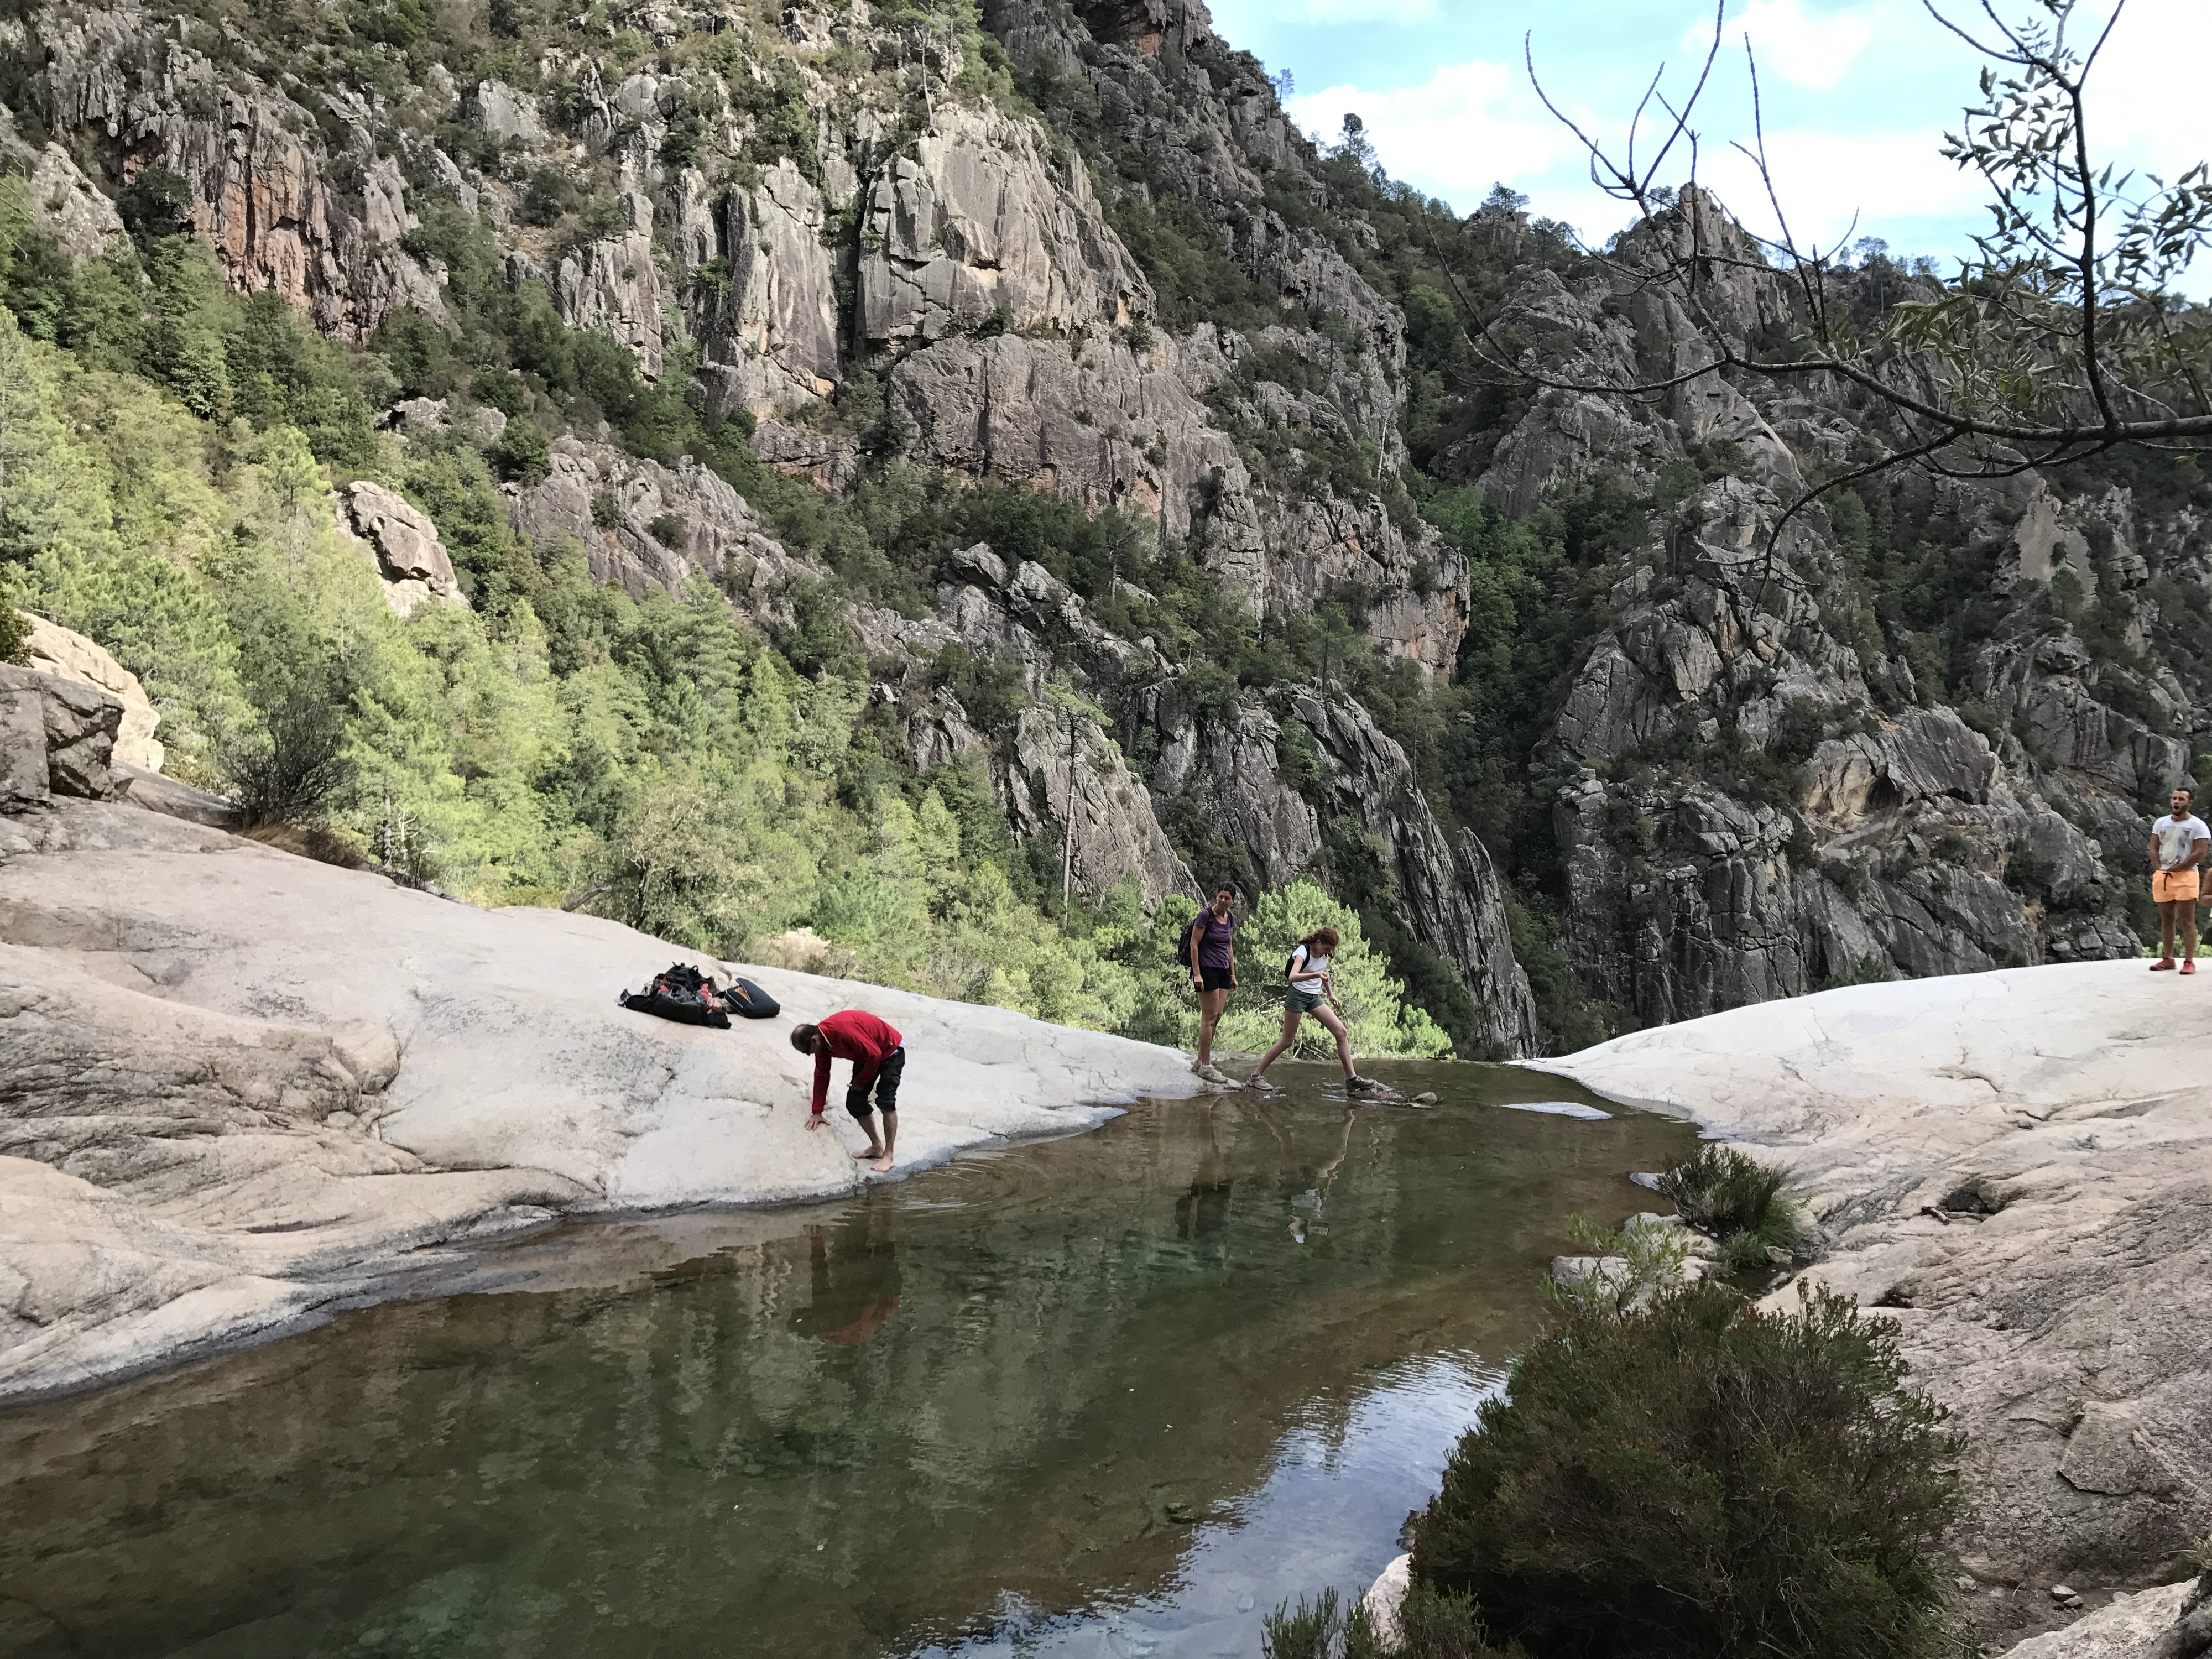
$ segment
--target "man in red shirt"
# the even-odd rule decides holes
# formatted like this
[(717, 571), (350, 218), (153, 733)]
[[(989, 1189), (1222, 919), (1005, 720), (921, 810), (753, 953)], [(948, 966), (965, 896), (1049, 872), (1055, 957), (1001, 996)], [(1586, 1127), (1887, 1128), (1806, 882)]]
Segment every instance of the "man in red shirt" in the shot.
[[(809, 1131), (822, 1126), (833, 1059), (848, 1059), (854, 1068), (845, 1107), (868, 1135), (869, 1146), (855, 1158), (870, 1161), (875, 1172), (888, 1172), (892, 1166), (896, 1130), (896, 1095), (906, 1058), (900, 1033), (880, 1018), (860, 1010), (843, 1010), (824, 1018), (818, 1024), (800, 1024), (790, 1032), (793, 1047), (816, 1058)], [(879, 1145), (872, 1115), (879, 1109), (883, 1117), (883, 1137)], [(870, 1106), (870, 1085), (873, 1084), (875, 1103)]]

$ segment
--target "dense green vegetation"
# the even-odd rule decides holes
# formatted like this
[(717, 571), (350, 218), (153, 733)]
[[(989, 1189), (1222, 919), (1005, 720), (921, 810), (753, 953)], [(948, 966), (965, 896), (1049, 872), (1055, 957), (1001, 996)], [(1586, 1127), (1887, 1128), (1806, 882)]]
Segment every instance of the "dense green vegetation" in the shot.
[(1486, 1404), (1451, 1456), (1438, 1495), (1413, 1518), (1413, 1581), (1397, 1644), (1381, 1641), (1363, 1608), (1346, 1608), (1332, 1590), (1278, 1610), (1267, 1626), (1269, 1659), (1917, 1659), (1954, 1650), (1939, 1549), (1964, 1509), (1956, 1437), (1945, 1430), (1942, 1408), (1907, 1384), (1895, 1328), (1827, 1291), (1804, 1293), (1796, 1312), (1765, 1313), (1710, 1280), (1663, 1289), (1636, 1310), (1606, 1299), (1565, 1301), (1561, 1326), (1515, 1361), (1505, 1394)]
[(1735, 1147), (1704, 1142), (1692, 1152), (1660, 1174), (1657, 1189), (1673, 1202), (1687, 1224), (1711, 1235), (1720, 1243), (1722, 1265), (1737, 1272), (1763, 1270), (1770, 1265), (1769, 1250), (1795, 1252), (1808, 1228), (1803, 1206), (1784, 1195), (1787, 1172)]
[(1659, 1659), (1735, 1659), (1778, 1654), (1812, 1659), (1907, 1659), (1942, 1650), (1947, 1621), (1939, 1544), (1962, 1507), (1954, 1438), (1943, 1429), (1942, 1409), (1908, 1385), (1893, 1328), (1827, 1291), (1807, 1294), (1797, 1313), (1762, 1313), (1729, 1289), (1707, 1282), (1667, 1291), (1640, 1313), (1577, 1316), (1515, 1362), (1506, 1396), (1486, 1405), (1450, 1460), (1440, 1492), (1414, 1523), (1413, 1576), (1434, 1591), (1471, 1597), (1493, 1640), (1520, 1643), (1534, 1659), (1593, 1659), (1628, 1652)]

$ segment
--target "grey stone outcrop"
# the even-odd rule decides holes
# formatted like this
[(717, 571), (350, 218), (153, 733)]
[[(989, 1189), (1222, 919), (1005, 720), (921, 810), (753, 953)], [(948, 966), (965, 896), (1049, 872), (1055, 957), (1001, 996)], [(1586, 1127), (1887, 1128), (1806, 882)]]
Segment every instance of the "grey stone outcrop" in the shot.
[(843, 376), (831, 251), (823, 242), (830, 210), (821, 193), (787, 157), (764, 170), (757, 187), (729, 191), (708, 234), (702, 237), (690, 262), (695, 269), (725, 247), (726, 292), (699, 291), (693, 302), (704, 350), (699, 377), (711, 405), (723, 412), (743, 408), (763, 416), (806, 407), (831, 392)]
[[(552, 442), (549, 476), (531, 485), (507, 487), (514, 526), (544, 547), (568, 538), (586, 550), (594, 580), (621, 585), (638, 598), (656, 588), (679, 593), (696, 574), (772, 610), (774, 600), (806, 573), (768, 533), (760, 515), (718, 475), (687, 458), (673, 468), (629, 456), (612, 447), (565, 436)], [(615, 510), (612, 524), (600, 524), (603, 501)]]
[(340, 493), (342, 527), (356, 537), (376, 563), (388, 604), (404, 617), (426, 599), (465, 605), (449, 553), (430, 518), (388, 488), (368, 480), (357, 480), (345, 486)]
[(1080, 160), (1054, 168), (1040, 149), (1036, 126), (997, 112), (944, 106), (908, 155), (894, 155), (870, 190), (865, 206), (860, 279), (860, 331), (870, 343), (886, 344), (934, 340), (999, 316), (1010, 329), (1065, 333), (1081, 327), (1122, 325), (1150, 314), (1155, 304), (1149, 282), (1103, 221)]
[(110, 762), (125, 711), (121, 699), (82, 682), (9, 664), (0, 664), (0, 812), (20, 812), (47, 805), (57, 796), (107, 800), (117, 792)]
[(348, 339), (365, 339), (396, 306), (410, 305), (434, 319), (445, 315), (438, 284), (400, 244), (412, 225), (398, 165), (376, 145), (374, 112), (343, 87), (322, 88), (331, 118), (346, 131), (346, 159), (358, 178), (357, 188), (339, 188), (314, 118), (282, 93), (250, 76), (234, 76), (186, 42), (187, 23), (153, 14), (135, 0), (119, 3), (87, 8), (39, 7), (25, 18), (26, 44), (38, 68), (27, 81), (25, 99), (50, 131), (100, 130), (106, 143), (130, 159), (130, 172), (158, 166), (179, 174), (192, 191), (192, 227), (211, 243), (237, 289), (276, 291), (312, 316), (319, 328)]
[[(2114, 546), (2114, 571), (2148, 568), (2124, 499), (2059, 505), (2039, 480), (1954, 493), (1938, 504), (2008, 543), (1992, 600), (2021, 606), (2021, 625), (2001, 629), (1961, 675), (1977, 723), (1929, 697), (1902, 658), (1863, 657), (1844, 553), (1825, 514), (1800, 515), (1768, 559), (1769, 531), (1804, 486), (1794, 442), (1826, 454), (1826, 417), (1798, 396), (1698, 381), (1652, 407), (1589, 393), (1547, 392), (1498, 447), (1485, 483), (1492, 497), (1523, 512), (1604, 471), (1648, 478), (1719, 442), (1738, 461), (1680, 507), (1651, 557), (1624, 572), (1536, 760), (1557, 776), (1553, 826), (1568, 878), (1568, 950), (1581, 983), (1645, 1022), (1670, 1021), (1875, 975), (1928, 975), (2133, 953), (2124, 902), (2149, 805), (2188, 771), (2187, 710), (2179, 684), (2098, 663), (2069, 629), (2028, 621), (2057, 571), (2085, 572), (2089, 525)], [(1706, 348), (1658, 290), (1568, 285), (1547, 271), (1530, 276), (1507, 307), (1506, 320), (1579, 377), (1626, 381), (1683, 372)], [(1787, 316), (1787, 295), (1753, 263), (1731, 268), (1712, 295), (1718, 313), (1747, 331)], [(2129, 679), (2134, 705), (2159, 708), (2163, 732), (2115, 703), (2112, 678)]]
[(553, 275), (552, 291), (559, 315), (572, 327), (609, 335), (632, 350), (643, 377), (657, 380), (664, 368), (663, 296), (655, 260), (651, 201), (643, 192), (631, 188), (617, 198), (626, 227), (613, 235), (574, 248), (562, 258)]

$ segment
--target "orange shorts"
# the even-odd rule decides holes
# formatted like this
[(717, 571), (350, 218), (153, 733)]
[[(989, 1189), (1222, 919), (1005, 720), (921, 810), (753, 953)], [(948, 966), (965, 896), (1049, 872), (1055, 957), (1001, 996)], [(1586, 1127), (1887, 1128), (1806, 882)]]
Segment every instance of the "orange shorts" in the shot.
[(2160, 871), (2154, 872), (2154, 898), (2156, 902), (2195, 902), (2199, 899), (2200, 872), (2193, 869), (2171, 872)]

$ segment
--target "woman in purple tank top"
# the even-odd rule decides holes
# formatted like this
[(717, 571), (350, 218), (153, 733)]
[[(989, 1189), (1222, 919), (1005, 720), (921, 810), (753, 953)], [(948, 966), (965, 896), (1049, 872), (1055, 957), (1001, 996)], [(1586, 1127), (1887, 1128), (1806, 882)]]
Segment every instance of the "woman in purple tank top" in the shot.
[(1190, 931), (1192, 981), (1200, 1006), (1200, 1025), (1193, 1070), (1210, 1080), (1224, 1080), (1212, 1067), (1211, 1051), (1215, 1032), (1226, 1007), (1231, 991), (1237, 988), (1233, 940), (1235, 924), (1232, 913), (1235, 896), (1230, 889), (1218, 890), (1210, 908), (1194, 919)]

